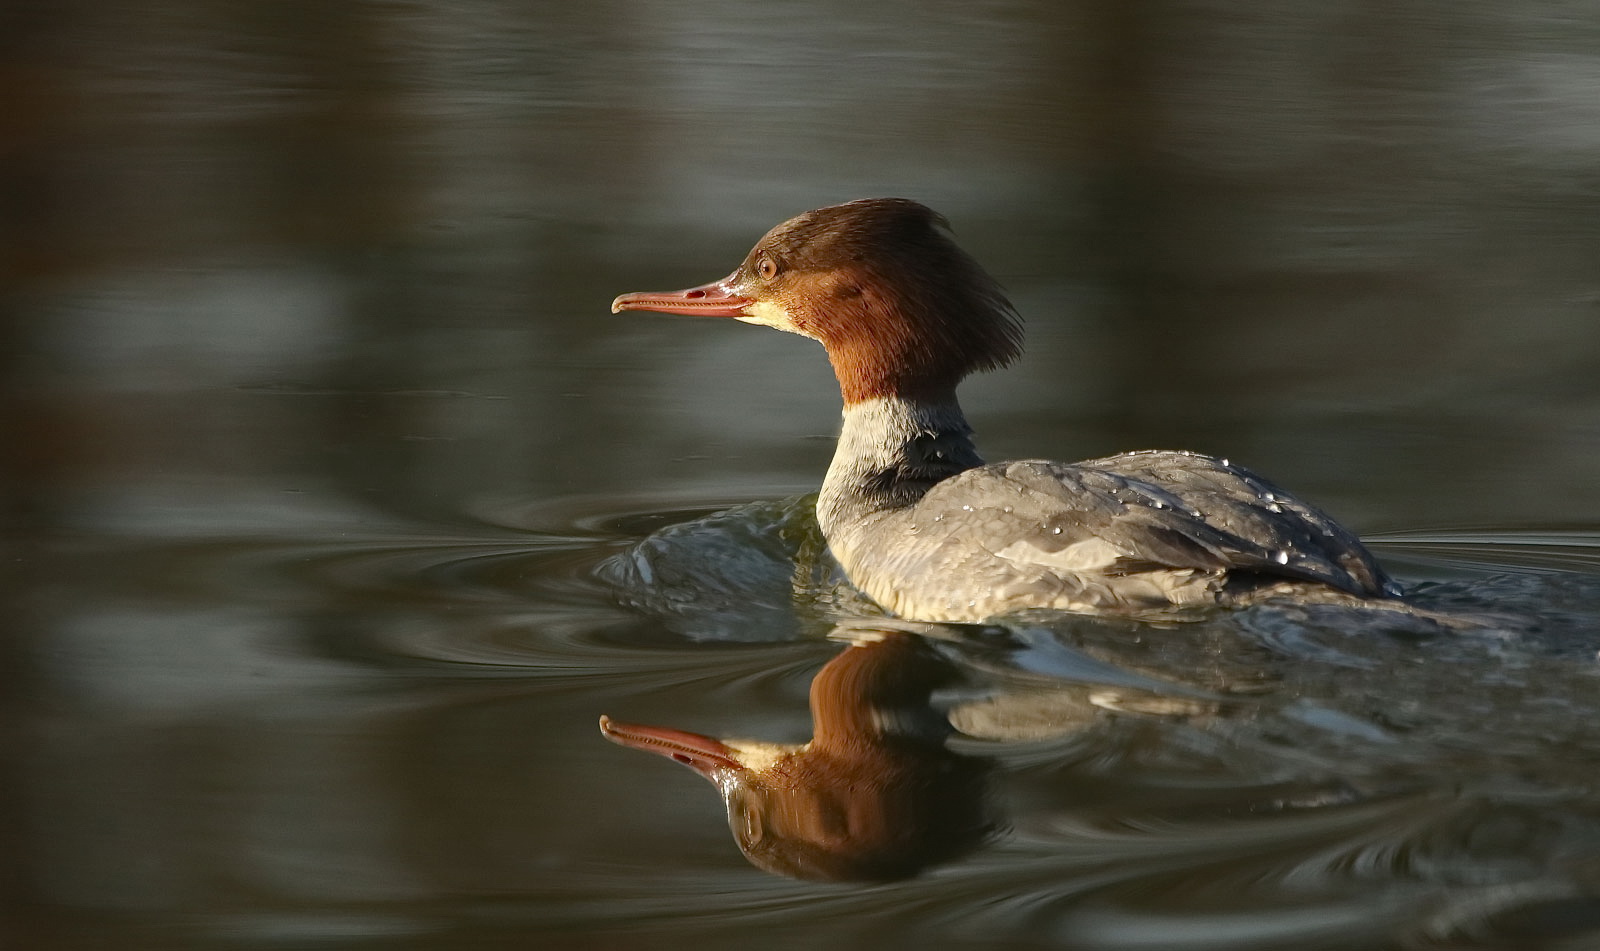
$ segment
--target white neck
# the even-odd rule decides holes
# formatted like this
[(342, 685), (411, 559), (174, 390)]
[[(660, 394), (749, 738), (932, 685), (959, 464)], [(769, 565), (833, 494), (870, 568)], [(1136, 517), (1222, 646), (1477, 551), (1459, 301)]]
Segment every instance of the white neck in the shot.
[(859, 520), (874, 513), (912, 505), (936, 483), (955, 474), (982, 464), (971, 438), (971, 430), (953, 394), (946, 399), (929, 402), (911, 401), (895, 397), (877, 398), (845, 405), (837, 449), (818, 498), (818, 516), (824, 535), (832, 539), (837, 532), (849, 532)]

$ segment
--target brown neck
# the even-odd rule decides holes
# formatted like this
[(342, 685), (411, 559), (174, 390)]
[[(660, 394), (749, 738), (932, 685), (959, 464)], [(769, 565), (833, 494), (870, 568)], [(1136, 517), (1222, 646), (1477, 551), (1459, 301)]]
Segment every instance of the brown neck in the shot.
[(922, 732), (912, 727), (914, 721), (934, 716), (927, 708), (931, 690), (952, 677), (949, 669), (910, 636), (896, 631), (877, 642), (850, 647), (823, 667), (811, 684), (810, 699), (813, 721), (812, 749), (840, 751), (876, 745), (905, 732)]
[(951, 401), (964, 372), (956, 368), (938, 365), (928, 366), (928, 361), (920, 355), (903, 353), (903, 348), (892, 349), (856, 341), (838, 341), (824, 343), (840, 389), (842, 400), (847, 406), (878, 398), (897, 398), (916, 403)]

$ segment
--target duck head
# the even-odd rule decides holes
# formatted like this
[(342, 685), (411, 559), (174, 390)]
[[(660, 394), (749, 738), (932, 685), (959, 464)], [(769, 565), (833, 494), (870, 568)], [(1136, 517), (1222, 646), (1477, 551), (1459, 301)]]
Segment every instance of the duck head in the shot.
[(950, 669), (907, 634), (890, 634), (883, 640), (846, 649), (821, 669), (811, 685), (813, 740), (801, 745), (725, 740), (672, 728), (623, 723), (602, 716), (599, 727), (606, 738), (622, 745), (664, 756), (692, 769), (714, 784), (723, 796), (735, 841), (751, 862), (764, 870), (799, 879), (881, 881), (909, 877), (930, 865), (956, 857), (981, 843), (994, 828), (986, 795), (987, 761), (950, 752), (942, 742), (950, 730), (947, 720), (928, 705), (931, 689), (951, 676)]
[(1021, 353), (1021, 322), (997, 282), (952, 239), (945, 219), (920, 203), (902, 198), (873, 198), (808, 211), (778, 225), (757, 242), (738, 269), (720, 281), (678, 291), (626, 293), (613, 300), (612, 311), (641, 310), (690, 315), (726, 317), (800, 334), (823, 343), (847, 404), (879, 397), (937, 398), (949, 395), (966, 374), (1007, 365)]

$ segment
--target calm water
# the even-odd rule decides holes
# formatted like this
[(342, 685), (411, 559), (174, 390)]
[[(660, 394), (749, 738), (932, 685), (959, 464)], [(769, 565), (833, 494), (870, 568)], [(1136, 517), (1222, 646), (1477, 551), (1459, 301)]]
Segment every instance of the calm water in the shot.
[[(0, 12), (7, 105), (0, 119), (0, 577), (9, 613), (0, 651), (0, 937), (8, 947), (176, 949), (638, 947), (1506, 948), (1600, 947), (1600, 22), (1581, 3), (1287, 4), (1243, 15), (1233, 5), (835, 4), (103, 4), (23, 2)], [(830, 575), (805, 508), (829, 458), (838, 400), (821, 353), (804, 340), (726, 323), (606, 313), (614, 294), (720, 278), (769, 225), (807, 207), (885, 193), (931, 203), (1011, 291), (1030, 328), (1026, 360), (963, 390), (987, 454), (1070, 459), (1156, 445), (1226, 454), (1319, 503), (1359, 530), (1421, 603), (1483, 621), (1460, 635), (1403, 629), (1376, 617), (1263, 608), (1171, 629), (1047, 618), (862, 641), (872, 613)], [(812, 736), (811, 680), (906, 650), (938, 691), (896, 710), (961, 734), (918, 746), (897, 768), (964, 777), (927, 810), (889, 794), (876, 821), (917, 875), (888, 883), (805, 882), (758, 869), (740, 853), (715, 790), (678, 764), (606, 743), (598, 717), (785, 743)], [(881, 683), (821, 711), (885, 708)]]

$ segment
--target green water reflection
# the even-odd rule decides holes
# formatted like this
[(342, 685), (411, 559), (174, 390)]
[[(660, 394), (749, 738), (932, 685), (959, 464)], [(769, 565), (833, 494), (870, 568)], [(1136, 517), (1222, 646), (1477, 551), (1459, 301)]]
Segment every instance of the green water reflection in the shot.
[[(858, 891), (768, 878), (743, 862), (700, 780), (605, 745), (593, 730), (599, 712), (784, 741), (807, 736), (806, 684), (836, 650), (807, 613), (783, 636), (696, 640), (649, 612), (622, 608), (589, 569), (663, 525), (742, 500), (780, 500), (815, 488), (830, 454), (838, 400), (822, 356), (802, 340), (710, 324), (612, 317), (615, 293), (722, 274), (768, 226), (802, 209), (866, 195), (901, 194), (930, 203), (1009, 290), (1028, 323), (1028, 357), (962, 391), (988, 456), (1078, 458), (1164, 445), (1243, 460), (1367, 532), (1409, 532), (1407, 580), (1480, 581), (1485, 597), (1531, 600), (1500, 568), (1533, 574), (1561, 632), (1600, 615), (1587, 584), (1600, 508), (1600, 31), (1569, 4), (1282, 4), (1246, 13), (1224, 4), (691, 5), (107, 3), (24, 0), (0, 10), (0, 562), (10, 622), (0, 642), (0, 940), (35, 948), (694, 946), (1057, 943), (1088, 947), (1474, 946), (1590, 927), (1595, 883), (1590, 739), (1509, 727), (1474, 749), (1474, 716), (1534, 726), (1593, 714), (1588, 666), (1488, 654), (1435, 681), (1383, 653), (1373, 696), (1416, 695), (1394, 722), (1456, 722), (1463, 754), (1447, 784), (1307, 811), (1329, 827), (1243, 845), (1171, 814), (1171, 776), (1266, 780), (1281, 762), (1222, 726), (1169, 731), (1109, 717), (1084, 745), (1010, 754), (1015, 832), (998, 846), (909, 882)], [(1095, 818), (1142, 787), (1176, 827), (1132, 834)], [(1256, 883), (1223, 908), (1184, 876)], [(1469, 873), (1426, 866), (1474, 829)], [(1231, 841), (1247, 857), (1225, 869), (1191, 860)], [(1309, 654), (1296, 628), (1262, 642)]]

